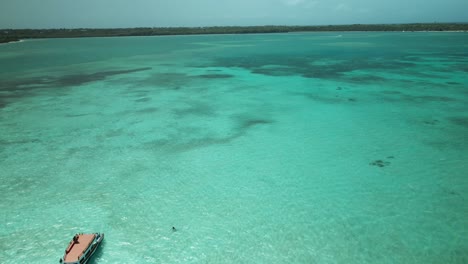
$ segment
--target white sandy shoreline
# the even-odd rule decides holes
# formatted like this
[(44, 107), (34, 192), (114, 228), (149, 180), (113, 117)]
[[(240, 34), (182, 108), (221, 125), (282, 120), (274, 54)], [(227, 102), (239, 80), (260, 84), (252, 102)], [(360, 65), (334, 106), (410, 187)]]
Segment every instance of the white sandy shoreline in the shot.
[(21, 40), (8, 42), (2, 43), (0, 43), (0, 45), (12, 44), (24, 42), (26, 41), (22, 39)]

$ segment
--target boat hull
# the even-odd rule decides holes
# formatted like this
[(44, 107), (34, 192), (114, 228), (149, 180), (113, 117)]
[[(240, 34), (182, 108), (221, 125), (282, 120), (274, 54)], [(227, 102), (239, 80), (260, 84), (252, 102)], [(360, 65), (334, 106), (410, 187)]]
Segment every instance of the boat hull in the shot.
[(60, 259), (60, 263), (65, 264), (85, 264), (89, 262), (95, 252), (102, 242), (104, 238), (104, 233), (95, 233), (93, 234), (76, 234), (65, 251), (64, 257)]

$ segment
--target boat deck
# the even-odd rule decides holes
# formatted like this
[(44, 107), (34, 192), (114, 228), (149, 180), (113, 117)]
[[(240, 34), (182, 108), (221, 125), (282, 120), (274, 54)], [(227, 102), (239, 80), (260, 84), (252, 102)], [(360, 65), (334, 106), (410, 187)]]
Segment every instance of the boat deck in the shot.
[(72, 240), (66, 251), (64, 262), (73, 262), (78, 261), (79, 257), (84, 253), (89, 246), (94, 240), (95, 236), (95, 234), (79, 234), (78, 237), (77, 241)]

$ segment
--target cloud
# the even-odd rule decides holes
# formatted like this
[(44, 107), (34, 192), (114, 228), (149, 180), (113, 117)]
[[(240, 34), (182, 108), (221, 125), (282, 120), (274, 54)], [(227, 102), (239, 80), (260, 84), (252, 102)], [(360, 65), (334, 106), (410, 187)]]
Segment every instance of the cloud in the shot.
[(340, 3), (335, 9), (335, 10), (340, 11), (347, 11), (352, 9), (348, 6), (348, 5), (344, 3)]
[(282, 1), (285, 5), (293, 7), (300, 6), (306, 8), (311, 8), (318, 4), (318, 1), (299, 0), (282, 0)]
[(305, 0), (283, 0), (283, 3), (289, 6), (296, 6), (300, 4), (305, 2)]

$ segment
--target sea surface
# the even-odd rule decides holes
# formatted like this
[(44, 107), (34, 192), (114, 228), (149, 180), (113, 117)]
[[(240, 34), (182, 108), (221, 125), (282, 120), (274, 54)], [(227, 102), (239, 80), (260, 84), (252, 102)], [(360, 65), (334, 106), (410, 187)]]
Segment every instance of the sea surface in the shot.
[(40, 39), (0, 45), (0, 263), (57, 263), (75, 232), (105, 232), (105, 239), (92, 263), (269, 263), (468, 263), (468, 33), (336, 33), (314, 33), (59, 39)]

